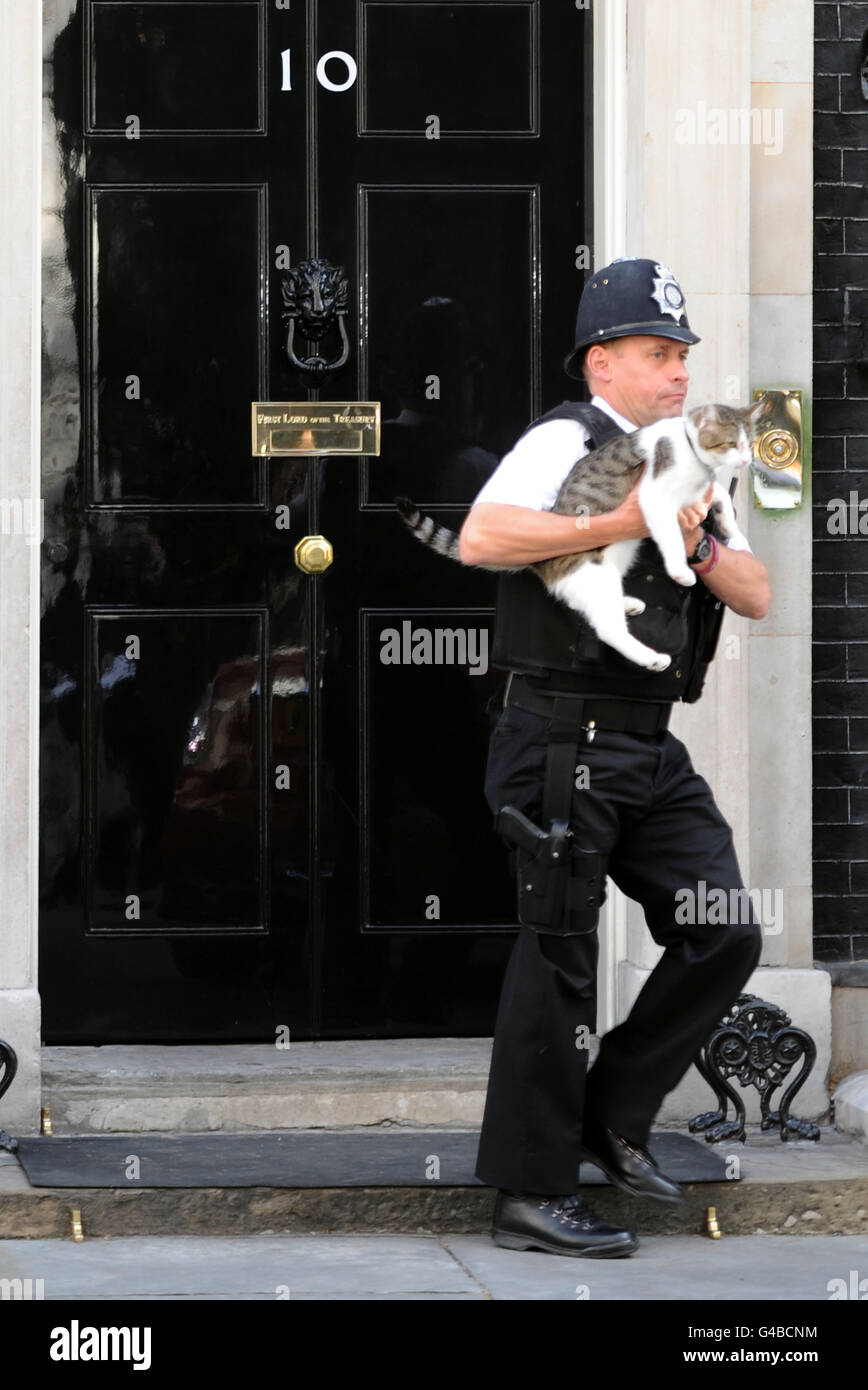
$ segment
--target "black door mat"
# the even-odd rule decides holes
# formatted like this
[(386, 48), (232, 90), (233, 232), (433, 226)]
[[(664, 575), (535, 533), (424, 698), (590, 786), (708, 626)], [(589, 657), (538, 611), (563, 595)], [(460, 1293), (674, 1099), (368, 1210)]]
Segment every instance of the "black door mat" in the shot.
[[(68, 1137), (21, 1137), (17, 1155), (33, 1187), (147, 1188), (239, 1188), (248, 1187), (293, 1188), (480, 1186), (474, 1173), (479, 1131), (391, 1130), (257, 1132), (253, 1133), (89, 1135)], [(649, 1148), (665, 1173), (681, 1183), (725, 1181), (725, 1159), (702, 1143), (677, 1132), (653, 1133)], [(593, 1165), (582, 1163), (581, 1186), (606, 1183), (605, 1177)]]

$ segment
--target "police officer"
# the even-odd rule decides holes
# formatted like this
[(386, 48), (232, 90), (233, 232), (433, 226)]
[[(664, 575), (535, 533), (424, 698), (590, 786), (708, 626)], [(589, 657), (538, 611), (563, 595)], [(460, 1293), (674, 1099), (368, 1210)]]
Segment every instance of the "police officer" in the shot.
[[(492, 1234), (498, 1245), (578, 1256), (619, 1257), (637, 1248), (634, 1232), (604, 1223), (577, 1195), (581, 1159), (593, 1161), (616, 1186), (638, 1197), (679, 1203), (683, 1193), (647, 1152), (652, 1119), (759, 961), (761, 941), (756, 919), (715, 925), (690, 921), (680, 890), (742, 889), (730, 827), (667, 722), (674, 700), (698, 700), (726, 606), (751, 619), (765, 616), (770, 598), (765, 568), (747, 547), (723, 544), (706, 512), (712, 495), (678, 513), (688, 558), (701, 582), (687, 589), (668, 578), (633, 491), (615, 511), (580, 519), (550, 514), (562, 481), (576, 460), (614, 435), (683, 413), (689, 346), (700, 341), (690, 328), (681, 289), (668, 267), (652, 260), (623, 257), (591, 276), (579, 300), (575, 347), (564, 363), (569, 375), (588, 383), (592, 403), (565, 402), (529, 428), (479, 492), (461, 530), (461, 558), (468, 564), (521, 565), (626, 539), (643, 538), (637, 561), (624, 579), (625, 592), (642, 599), (646, 609), (629, 623), (637, 638), (673, 658), (664, 673), (641, 669), (601, 642), (583, 618), (549, 595), (533, 571), (501, 575), (492, 661), (511, 673), (489, 754), (484, 791), (518, 873), (519, 933), (503, 980), (476, 1174), (498, 1191)], [(603, 1036), (597, 1059), (588, 1071), (586, 1039), (596, 1028), (597, 919), (607, 876), (643, 907), (651, 935), (663, 951), (626, 1020)]]

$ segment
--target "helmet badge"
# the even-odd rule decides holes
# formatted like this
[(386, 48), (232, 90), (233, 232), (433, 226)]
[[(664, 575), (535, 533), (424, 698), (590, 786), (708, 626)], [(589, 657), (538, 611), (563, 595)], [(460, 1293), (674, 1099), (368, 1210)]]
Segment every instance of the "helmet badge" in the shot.
[(685, 304), (684, 297), (671, 269), (663, 264), (655, 263), (656, 277), (653, 281), (654, 288), (651, 297), (659, 306), (661, 314), (670, 314), (678, 324), (685, 313)]

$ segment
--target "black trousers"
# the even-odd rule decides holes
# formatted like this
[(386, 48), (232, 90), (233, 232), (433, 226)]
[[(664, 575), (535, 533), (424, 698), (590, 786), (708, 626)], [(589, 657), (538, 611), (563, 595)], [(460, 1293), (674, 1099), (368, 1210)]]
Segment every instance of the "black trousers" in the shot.
[[(588, 1071), (583, 1029), (596, 1031), (597, 932), (560, 938), (521, 927), (507, 967), (500, 1001), (476, 1173), (487, 1186), (554, 1195), (577, 1190), (583, 1117), (592, 1117), (635, 1143), (645, 1146), (659, 1105), (687, 1071), (697, 1052), (758, 963), (762, 936), (748, 899), (725, 925), (678, 919), (705, 915), (686, 912), (678, 890), (725, 889), (743, 889), (729, 825), (717, 807), (707, 782), (695, 772), (684, 745), (670, 733), (643, 735), (598, 730), (593, 744), (580, 744), (578, 762), (588, 768), (573, 796), (571, 823), (581, 846), (599, 851), (611, 880), (643, 906), (650, 933), (665, 952), (645, 983), (627, 1019), (602, 1037), (598, 1058)], [(540, 825), (548, 718), (508, 705), (492, 733), (484, 790), (492, 812), (513, 804)]]

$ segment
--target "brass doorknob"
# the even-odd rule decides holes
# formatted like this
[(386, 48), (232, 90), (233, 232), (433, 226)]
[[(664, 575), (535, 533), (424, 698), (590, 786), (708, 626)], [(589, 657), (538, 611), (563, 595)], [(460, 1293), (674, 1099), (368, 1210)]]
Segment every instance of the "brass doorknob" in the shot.
[(295, 547), (294, 554), (297, 567), (307, 573), (315, 574), (323, 572), (333, 563), (333, 548), (330, 542), (324, 537), (319, 534), (302, 538)]

